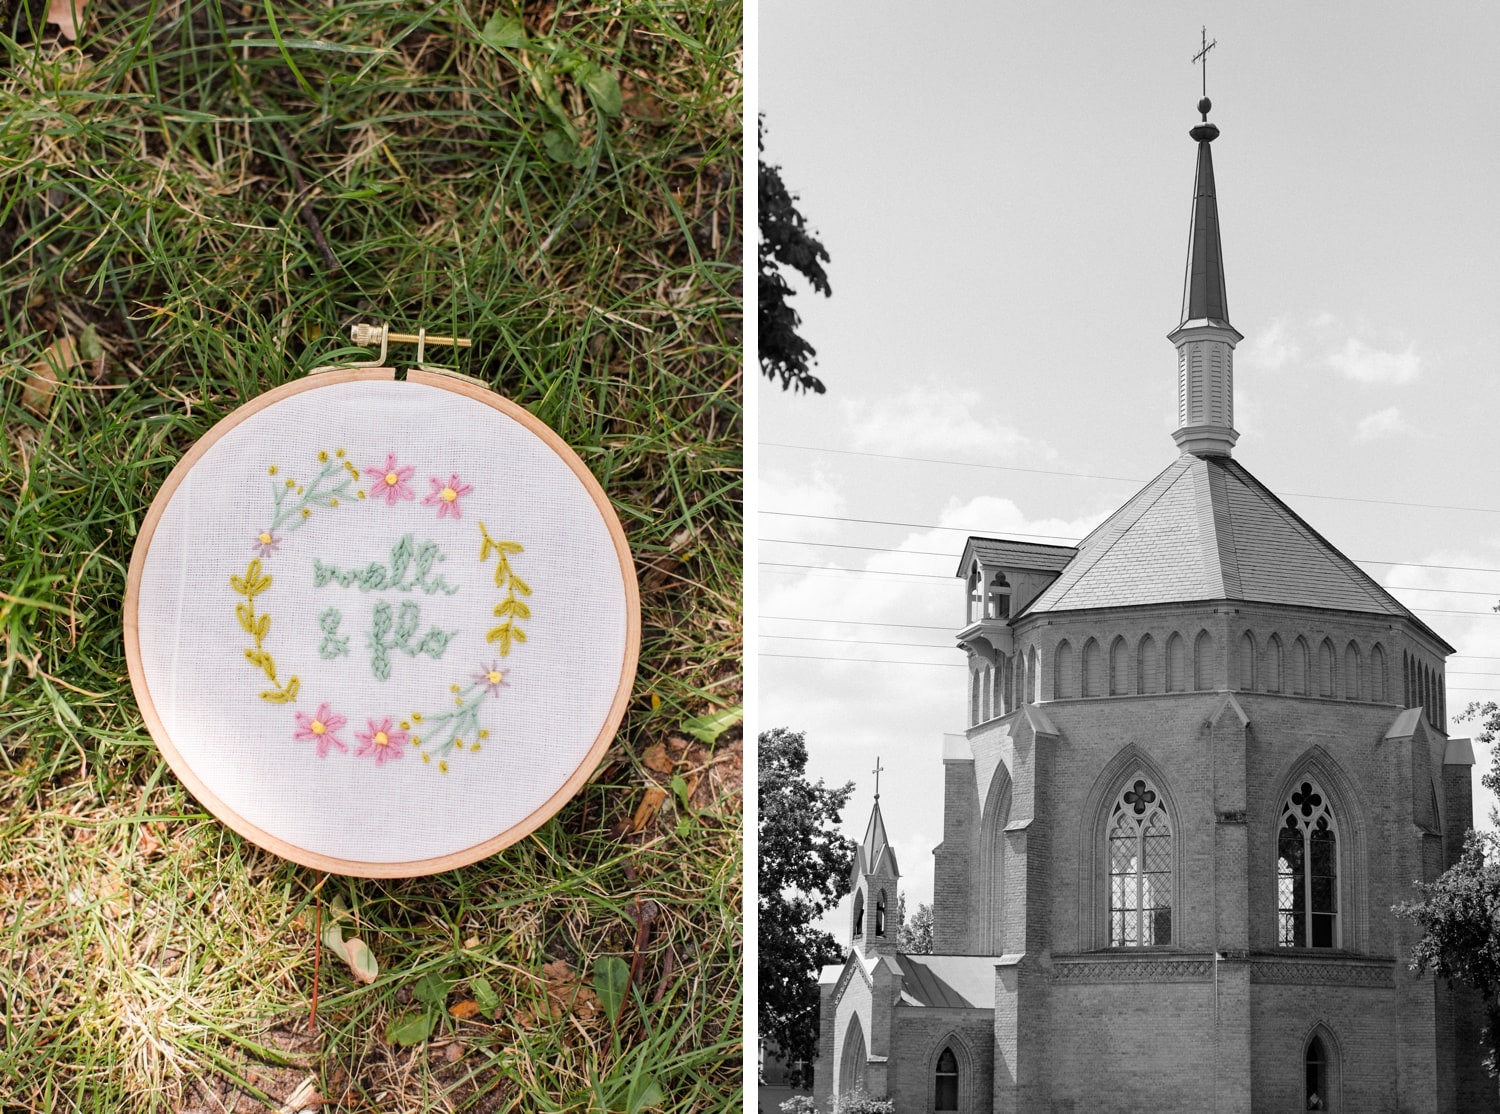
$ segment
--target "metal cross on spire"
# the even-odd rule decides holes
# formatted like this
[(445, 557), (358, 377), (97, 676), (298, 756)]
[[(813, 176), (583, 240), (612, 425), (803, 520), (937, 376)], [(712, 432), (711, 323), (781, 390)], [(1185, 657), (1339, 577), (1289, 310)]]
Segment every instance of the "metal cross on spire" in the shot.
[(875, 788), (874, 798), (877, 803), (880, 795), (879, 790), (879, 777), (883, 767), (881, 766), (879, 757), (877, 755), (877, 764), (873, 772), (875, 775)]
[(1192, 61), (1195, 65), (1201, 60), (1203, 64), (1202, 85), (1203, 95), (1206, 99), (1206, 61), (1208, 52), (1216, 46), (1216, 39), (1212, 42), (1208, 41), (1206, 35), (1206, 24), (1202, 29), (1202, 47), (1199, 52), (1194, 55)]

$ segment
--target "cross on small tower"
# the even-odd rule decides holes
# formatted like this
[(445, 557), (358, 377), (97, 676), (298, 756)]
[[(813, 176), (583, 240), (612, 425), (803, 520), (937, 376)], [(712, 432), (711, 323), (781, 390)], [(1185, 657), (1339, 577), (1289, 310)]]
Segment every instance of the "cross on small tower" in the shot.
[(881, 766), (879, 757), (877, 757), (877, 764), (874, 770), (875, 778), (875, 788), (874, 798), (877, 803), (880, 795), (879, 790), (879, 777), (883, 767)]
[(1216, 39), (1210, 43), (1206, 37), (1206, 24), (1202, 29), (1202, 49), (1193, 56), (1192, 62), (1196, 64), (1201, 60), (1203, 64), (1202, 87), (1204, 96), (1206, 99), (1206, 60), (1208, 52), (1216, 46)]

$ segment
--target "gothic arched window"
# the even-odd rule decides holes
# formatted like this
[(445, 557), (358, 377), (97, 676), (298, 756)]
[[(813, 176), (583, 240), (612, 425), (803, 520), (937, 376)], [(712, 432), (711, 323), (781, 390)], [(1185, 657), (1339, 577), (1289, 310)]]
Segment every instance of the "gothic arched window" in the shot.
[(853, 911), (852, 936), (856, 938), (862, 937), (864, 928), (863, 924), (865, 912), (864, 894), (862, 888), (856, 892), (855, 897)]
[(882, 938), (885, 934), (886, 900), (885, 890), (881, 890), (876, 903), (875, 912), (874, 935)]
[(951, 1048), (945, 1046), (937, 1061), (935, 1075), (935, 1111), (955, 1111), (959, 1109), (958, 1101), (959, 1075), (957, 1059)]
[(967, 617), (969, 623), (977, 622), (982, 616), (983, 612), (982, 587), (983, 589), (982, 576), (979, 568), (976, 564), (971, 571), (968, 581), (968, 610)]
[(1338, 947), (1340, 942), (1338, 903), (1338, 836), (1336, 823), (1325, 792), (1311, 779), (1298, 780), (1285, 802), (1278, 831), (1278, 945), (1286, 947)]
[(1129, 779), (1114, 804), (1107, 836), (1110, 883), (1110, 947), (1169, 945), (1172, 933), (1172, 831), (1160, 794), (1143, 773)]
[(1011, 587), (1003, 573), (997, 571), (989, 582), (986, 597), (986, 618), (1008, 619), (1010, 612)]

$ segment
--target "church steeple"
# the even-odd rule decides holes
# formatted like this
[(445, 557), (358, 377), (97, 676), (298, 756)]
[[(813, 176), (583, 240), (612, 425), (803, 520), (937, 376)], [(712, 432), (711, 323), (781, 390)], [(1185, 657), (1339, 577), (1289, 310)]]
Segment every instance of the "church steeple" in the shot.
[(1212, 104), (1205, 95), (1198, 105), (1203, 121), (1188, 132), (1198, 146), (1198, 150), (1181, 321), (1168, 338), (1178, 349), (1179, 424), (1173, 438), (1183, 452), (1204, 456), (1228, 456), (1239, 435), (1233, 428), (1233, 393), (1232, 352), (1242, 336), (1229, 322), (1211, 148), (1220, 130), (1206, 118)]
[(879, 763), (877, 759), (877, 791), (864, 839), (856, 851), (850, 879), (854, 900), (851, 928), (852, 943), (866, 955), (895, 954), (899, 924), (898, 914), (898, 887), (900, 875), (894, 852), (887, 835), (879, 803), (878, 780)]

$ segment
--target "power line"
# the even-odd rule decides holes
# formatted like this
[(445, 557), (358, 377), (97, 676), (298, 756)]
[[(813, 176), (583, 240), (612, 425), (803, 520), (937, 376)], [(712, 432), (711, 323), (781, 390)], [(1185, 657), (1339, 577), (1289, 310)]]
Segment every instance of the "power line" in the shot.
[(966, 669), (967, 665), (960, 663), (919, 662), (830, 656), (822, 656), (764, 653), (760, 657), (815, 661), (846, 662), (865, 664), (899, 665), (906, 666), (929, 666), (933, 667)]
[[(948, 459), (905, 456), (835, 448), (771, 442), (762, 442), (762, 446), (841, 455), (858, 456), (907, 462), (939, 464), (1057, 476), (1144, 484), (1150, 481), (1145, 479), (1030, 468)], [(1283, 492), (1282, 496), (1325, 500), (1475, 513), (1500, 513), (1500, 508), (1488, 508), (1453, 506), (1346, 496), (1290, 492)]]
[[(827, 547), (884, 553), (896, 555), (915, 555), (939, 557), (955, 560), (962, 554), (942, 551), (916, 551), (877, 546), (868, 546), (801, 539), (761, 538), (761, 542)], [(1350, 558), (1357, 564), (1433, 569), (1449, 571), (1466, 571), (1500, 573), (1500, 567), (1453, 566), (1409, 561), (1400, 561)], [(1414, 589), (1412, 590), (1455, 591), (1450, 589)], [(938, 529), (951, 529), (944, 527), (931, 527)], [(993, 533), (1005, 534), (1005, 530)], [(854, 521), (875, 521), (871, 520), (849, 520)], [(1491, 594), (1482, 592), (1475, 594)]]
[(845, 638), (838, 638), (776, 634), (763, 634), (759, 637), (790, 640), (885, 646), (896, 646), (951, 651), (957, 648), (953, 644), (943, 645), (939, 644)]

